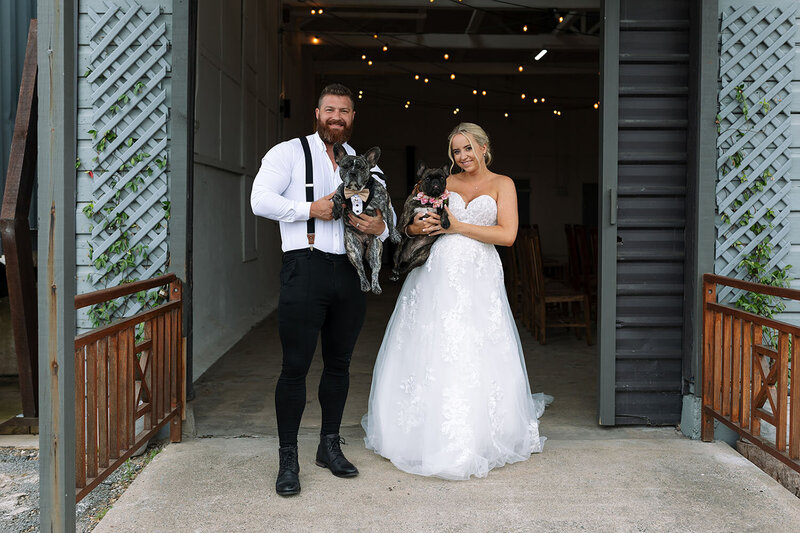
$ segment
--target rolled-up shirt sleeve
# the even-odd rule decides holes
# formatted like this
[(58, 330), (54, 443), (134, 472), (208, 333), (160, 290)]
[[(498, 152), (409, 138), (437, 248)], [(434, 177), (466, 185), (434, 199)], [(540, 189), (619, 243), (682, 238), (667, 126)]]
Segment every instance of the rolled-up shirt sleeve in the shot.
[(291, 200), (285, 196), (290, 184), (296, 160), (303, 161), (302, 157), (295, 157), (295, 147), (288, 141), (274, 146), (262, 159), (260, 168), (255, 178), (251, 194), (251, 208), (255, 215), (282, 222), (307, 221), (310, 217), (311, 202)]

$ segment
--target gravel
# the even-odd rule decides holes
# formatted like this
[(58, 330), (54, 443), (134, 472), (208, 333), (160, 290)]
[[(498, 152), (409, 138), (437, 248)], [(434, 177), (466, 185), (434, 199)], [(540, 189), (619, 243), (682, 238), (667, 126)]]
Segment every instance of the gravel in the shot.
[[(3, 533), (20, 533), (39, 531), (39, 485), (38, 481), (39, 451), (35, 449), (0, 447), (0, 522)], [(130, 459), (80, 501), (76, 507), (76, 530), (82, 532), (91, 531), (138, 474), (166, 444), (168, 440), (151, 442), (144, 454)]]

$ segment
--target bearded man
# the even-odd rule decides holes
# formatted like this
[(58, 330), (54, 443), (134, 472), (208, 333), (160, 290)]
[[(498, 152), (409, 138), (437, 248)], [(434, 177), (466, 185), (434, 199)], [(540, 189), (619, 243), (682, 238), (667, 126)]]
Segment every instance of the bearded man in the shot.
[[(276, 492), (283, 497), (300, 493), (297, 435), (306, 400), (306, 377), (316, 348), (317, 338), (321, 336), (324, 368), (318, 390), (322, 413), (322, 422), (316, 465), (328, 468), (337, 477), (355, 477), (359, 471), (341, 453), (339, 430), (349, 386), (349, 366), (352, 352), (365, 317), (366, 303), (356, 271), (345, 254), (343, 221), (332, 218), (332, 196), (341, 182), (333, 151), (334, 143), (342, 143), (348, 154), (356, 154), (348, 144), (355, 114), (353, 93), (342, 84), (331, 84), (322, 89), (316, 110), (317, 127), (315, 134), (279, 143), (265, 155), (253, 185), (251, 203), (253, 213), (279, 222), (283, 253), (278, 311), (279, 332), (283, 351), (282, 369), (275, 392), (275, 399), (280, 448)], [(384, 241), (389, 233), (379, 211), (375, 217), (351, 215), (352, 225), (364, 233), (376, 235)]]

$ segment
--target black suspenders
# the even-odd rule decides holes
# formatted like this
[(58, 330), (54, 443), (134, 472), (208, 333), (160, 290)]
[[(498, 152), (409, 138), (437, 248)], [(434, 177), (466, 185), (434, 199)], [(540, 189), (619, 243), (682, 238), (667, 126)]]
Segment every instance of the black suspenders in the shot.
[[(306, 198), (307, 202), (314, 202), (313, 173), (313, 164), (309, 145), (306, 137), (304, 136), (299, 137), (304, 152), (305, 160), (305, 174), (306, 178), (305, 182)], [(315, 222), (314, 218), (309, 218), (307, 222), (307, 235), (309, 247), (313, 249), (315, 237)]]

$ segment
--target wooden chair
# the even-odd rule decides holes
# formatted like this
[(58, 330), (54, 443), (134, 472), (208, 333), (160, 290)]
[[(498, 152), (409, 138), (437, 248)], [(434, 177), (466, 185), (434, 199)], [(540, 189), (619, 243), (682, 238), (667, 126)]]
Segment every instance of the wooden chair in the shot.
[(580, 263), (577, 243), (575, 237), (573, 225), (569, 224), (565, 224), (565, 230), (568, 247), (568, 258), (567, 283), (574, 288), (581, 288), (580, 273), (582, 270)]
[[(580, 328), (584, 328), (588, 345), (593, 344), (591, 329), (590, 305), (588, 296), (581, 291), (557, 281), (546, 281), (543, 274), (541, 254), (541, 246), (538, 233), (534, 233), (530, 236), (528, 247), (531, 259), (533, 286), (533, 308), (534, 334), (542, 345), (546, 343), (546, 328), (551, 327), (562, 327), (575, 328), (576, 336), (580, 335)], [(583, 308), (583, 319), (581, 323), (578, 318), (578, 308), (581, 304)], [(569, 311), (565, 311), (564, 303), (571, 309), (571, 318)]]
[(520, 299), (519, 312), (522, 323), (529, 329), (533, 330), (535, 326), (533, 316), (534, 312), (533, 303), (533, 273), (529, 243), (532, 233), (535, 232), (538, 234), (538, 227), (535, 226), (531, 227), (520, 228), (514, 246), (518, 270), (518, 287)]
[(578, 255), (578, 261), (580, 266), (579, 277), (579, 286), (584, 293), (589, 297), (591, 308), (596, 307), (597, 291), (597, 255), (592, 251), (591, 234), (584, 225), (575, 225), (573, 229)]

